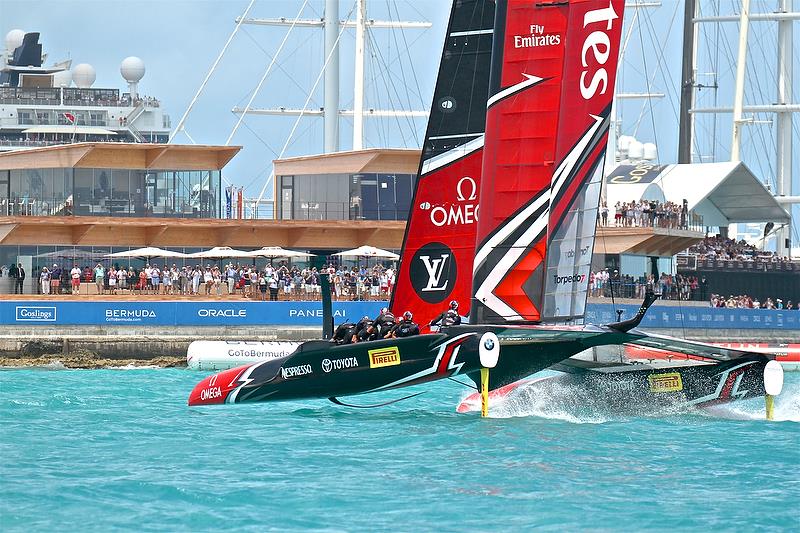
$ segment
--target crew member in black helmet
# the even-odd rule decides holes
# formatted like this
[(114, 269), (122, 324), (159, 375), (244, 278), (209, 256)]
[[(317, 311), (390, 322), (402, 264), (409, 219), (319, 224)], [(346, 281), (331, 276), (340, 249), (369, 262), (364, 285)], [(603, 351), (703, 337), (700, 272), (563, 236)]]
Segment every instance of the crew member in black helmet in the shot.
[(403, 319), (392, 327), (390, 331), (386, 334), (384, 338), (408, 337), (420, 334), (419, 328), (417, 324), (413, 322), (413, 315), (409, 310), (403, 313)]
[(352, 340), (356, 330), (356, 324), (348, 321), (339, 325), (336, 330), (332, 338), (333, 342), (338, 345), (345, 344), (349, 344), (353, 342)]
[(372, 319), (368, 316), (364, 316), (356, 325), (355, 330), (351, 339), (352, 343), (368, 341), (371, 335), (370, 329), (372, 328), (373, 323)]
[(373, 336), (373, 339), (381, 338), (385, 338), (386, 335), (396, 323), (396, 318), (387, 307), (383, 307), (380, 311), (380, 313), (373, 322), (372, 329), (370, 332)]
[(454, 325), (461, 325), (461, 317), (458, 313), (457, 309), (459, 304), (456, 300), (452, 300), (449, 305), (448, 309), (435, 317), (429, 324), (429, 326), (439, 326), (444, 327)]

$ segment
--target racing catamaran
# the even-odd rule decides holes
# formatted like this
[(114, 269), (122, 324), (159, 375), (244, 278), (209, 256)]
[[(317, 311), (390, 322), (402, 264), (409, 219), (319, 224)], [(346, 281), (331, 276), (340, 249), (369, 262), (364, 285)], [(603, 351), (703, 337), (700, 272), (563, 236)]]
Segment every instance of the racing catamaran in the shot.
[[(624, 0), (535, 1), (529, 0), (461, 0), (453, 3), (394, 294), (391, 308), (398, 314), (410, 309), (421, 324), (433, 318), (447, 300), (457, 299), (470, 316), (469, 323), (418, 336), (341, 345), (326, 341), (305, 342), (288, 356), (264, 360), (209, 376), (196, 386), (189, 397), (190, 406), (324, 397), (341, 404), (339, 397), (410, 386), (462, 374), (495, 392), (594, 346), (633, 344), (649, 346), (662, 341), (635, 329), (653, 299), (648, 300), (633, 320), (602, 326), (581, 324), (584, 313), (621, 31)], [(764, 395), (763, 372), (768, 359), (762, 355), (718, 349), (706, 353), (701, 345), (689, 343), (706, 356), (747, 363), (735, 377), (739, 396)], [(675, 385), (652, 392), (684, 393), (690, 389)]]

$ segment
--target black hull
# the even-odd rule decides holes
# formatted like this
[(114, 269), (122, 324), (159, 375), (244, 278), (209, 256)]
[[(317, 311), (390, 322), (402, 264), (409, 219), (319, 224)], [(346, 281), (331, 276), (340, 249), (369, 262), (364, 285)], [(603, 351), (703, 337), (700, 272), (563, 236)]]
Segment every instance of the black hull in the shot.
[(196, 386), (189, 398), (189, 405), (256, 402), (348, 396), (409, 386), (465, 374), (477, 381), (481, 366), (480, 353), (487, 337), (495, 340), (489, 344), (501, 354), (498, 365), (491, 374), (490, 388), (496, 388), (544, 369), (593, 345), (616, 343), (632, 336), (611, 330), (592, 327), (568, 330), (531, 327), (482, 326), (453, 326), (439, 333), (337, 346), (329, 341), (313, 341), (304, 343), (292, 354), (286, 357), (261, 361), (219, 373), (205, 379)]
[[(545, 397), (567, 409), (586, 410), (632, 414), (656, 414), (685, 410), (689, 408), (704, 408), (757, 397), (765, 395), (764, 370), (769, 358), (759, 354), (751, 354), (726, 362), (674, 365), (626, 364), (580, 369), (556, 365), (557, 369), (566, 370), (570, 373), (542, 379), (522, 380), (498, 391), (489, 401), (517, 402), (524, 405), (537, 398)], [(475, 410), (480, 398), (472, 394), (457, 409), (461, 412)]]

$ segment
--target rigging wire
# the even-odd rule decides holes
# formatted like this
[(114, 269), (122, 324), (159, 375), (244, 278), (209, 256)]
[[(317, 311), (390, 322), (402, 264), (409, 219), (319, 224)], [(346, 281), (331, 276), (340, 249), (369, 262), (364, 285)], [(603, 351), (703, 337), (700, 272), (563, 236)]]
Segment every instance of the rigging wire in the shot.
[[(668, 67), (665, 57), (667, 46), (659, 46), (656, 52), (657, 66), (653, 75), (653, 83), (655, 80), (656, 74), (660, 72), (664, 83), (668, 87), (675, 86), (670, 70)], [(645, 27), (648, 31), (652, 43), (656, 43), (658, 39), (652, 19), (651, 14), (648, 12), (644, 18)], [(678, 13), (678, 8), (680, 4), (676, 3), (675, 7), (664, 37), (664, 43), (668, 41), (675, 21)], [(665, 91), (669, 103), (673, 112), (673, 117), (677, 121), (679, 117), (677, 106), (671, 91)], [(651, 117), (654, 141), (658, 144), (658, 135), (655, 125), (652, 98), (647, 97), (651, 107)], [(662, 156), (660, 150), (657, 154), (659, 164)], [(647, 93), (652, 92), (649, 83), (647, 87)]]
[[(404, 46), (417, 92), (417, 96), (419, 99), (420, 106), (424, 109), (425, 107), (425, 103), (422, 98), (422, 93), (413, 60), (412, 60), (410, 52), (411, 47), (408, 42), (404, 28), (401, 28), (400, 32), (403, 40)], [(394, 4), (398, 20), (400, 19), (399, 11), (396, 4)], [(428, 32), (426, 31), (421, 32), (420, 37)], [(410, 96), (409, 98), (409, 110), (411, 110)]]
[[(387, 90), (387, 98), (389, 99), (390, 105), (393, 109), (395, 99), (399, 102), (401, 99), (399, 91), (390, 76), (387, 76), (385, 70), (379, 68), (378, 71), (380, 78)], [(374, 47), (372, 48), (378, 52), (374, 56), (381, 61), (375, 61), (380, 65), (384, 66), (387, 64), (379, 48)], [(402, 136), (402, 130), (401, 117), (397, 115), (393, 117), (397, 124), (398, 130)], [(414, 130), (414, 125), (409, 116), (406, 116), (405, 119), (410, 129)], [(394, 94), (394, 98), (389, 90), (390, 88)], [(368, 33), (372, 33), (370, 30)]]
[(302, 14), (308, 4), (309, 0), (305, 0), (288, 30), (267, 68), (258, 83), (240, 116), (236, 124), (225, 142), (225, 146), (228, 146), (245, 118), (247, 113), (269, 74), (275, 65), (279, 56)]
[[(646, 85), (646, 90), (648, 91), (648, 95), (646, 99), (645, 105), (642, 106), (639, 117), (636, 122), (635, 132), (638, 133), (639, 127), (647, 109), (649, 112), (654, 139), (657, 141), (652, 99), (650, 95), (650, 87), (651, 81), (648, 72), (647, 62), (645, 53), (642, 53), (642, 62), (644, 70)], [(639, 31), (640, 50), (644, 51), (643, 31)]]
[[(338, 45), (344, 31), (344, 25), (339, 33), (331, 51), (326, 58), (325, 62), (314, 84), (309, 93), (305, 103), (302, 109), (305, 111), (328, 65), (332, 56), (334, 51)], [(305, 113), (301, 113), (297, 118), (288, 136), (285, 144), (279, 155), (279, 159), (285, 153), (296, 130), (300, 121), (303, 117)], [(257, 200), (257, 203), (262, 200), (267, 188), (274, 177), (274, 167), (269, 178), (266, 180)], [(354, 4), (346, 19), (349, 20), (355, 8)]]

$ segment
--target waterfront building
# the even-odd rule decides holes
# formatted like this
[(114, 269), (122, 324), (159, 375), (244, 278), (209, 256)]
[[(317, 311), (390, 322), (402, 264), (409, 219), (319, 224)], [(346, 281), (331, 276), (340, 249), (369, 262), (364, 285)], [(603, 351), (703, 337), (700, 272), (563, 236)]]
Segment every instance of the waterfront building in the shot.
[(276, 218), (282, 220), (343, 220), (406, 221), (410, 209), (421, 151), (409, 149), (367, 149), (308, 156), (287, 158), (275, 161), (275, 188), (274, 193)]

